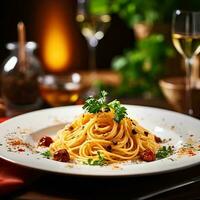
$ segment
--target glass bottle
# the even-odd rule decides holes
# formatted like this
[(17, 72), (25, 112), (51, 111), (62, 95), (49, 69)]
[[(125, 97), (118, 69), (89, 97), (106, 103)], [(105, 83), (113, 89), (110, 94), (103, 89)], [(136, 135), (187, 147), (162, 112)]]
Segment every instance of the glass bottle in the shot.
[(19, 62), (18, 55), (18, 43), (8, 43), (6, 47), (12, 52), (9, 57), (4, 61), (1, 77), (1, 82), (2, 96), (5, 102), (7, 109), (7, 115), (12, 116), (31, 111), (36, 109), (40, 107), (41, 101), (39, 93), (38, 78), (42, 73), (40, 62), (34, 54), (34, 50), (37, 48), (37, 44), (34, 42), (27, 42), (25, 46), (26, 60), (26, 67), (21, 67)]

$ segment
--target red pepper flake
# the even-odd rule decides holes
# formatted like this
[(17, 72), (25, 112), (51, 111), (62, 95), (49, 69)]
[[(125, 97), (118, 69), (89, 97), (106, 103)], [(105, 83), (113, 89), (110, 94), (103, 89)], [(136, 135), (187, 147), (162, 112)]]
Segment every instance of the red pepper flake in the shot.
[(24, 152), (26, 150), (21, 148), (17, 150), (20, 152)]
[(162, 143), (162, 141), (160, 137), (154, 136), (154, 138), (157, 144), (158, 143)]
[(178, 154), (178, 155), (182, 156), (186, 155), (184, 156), (195, 156), (196, 154), (196, 150), (193, 146), (191, 147), (183, 147), (179, 149)]
[(195, 151), (192, 151), (192, 149), (189, 149), (188, 152), (190, 156), (193, 156), (197, 154), (193, 152)]
[(112, 146), (110, 145), (109, 144), (106, 148), (106, 149), (108, 152), (112, 152)]
[(20, 147), (27, 148), (33, 152), (35, 152), (35, 151), (34, 147), (30, 144), (23, 141), (22, 139), (18, 138), (8, 138), (7, 140), (7, 144), (10, 145), (8, 149), (9, 151), (14, 150), (20, 151), (22, 150), (18, 150), (22, 148)]
[(146, 131), (144, 131), (145, 136), (148, 136), (149, 133)]
[(73, 131), (74, 127), (73, 129), (73, 126), (69, 126), (68, 130), (71, 131)]
[(134, 129), (132, 129), (132, 134), (135, 135), (137, 134), (137, 131)]
[(19, 139), (10, 139), (8, 143), (13, 146), (22, 145), (23, 143), (23, 141)]

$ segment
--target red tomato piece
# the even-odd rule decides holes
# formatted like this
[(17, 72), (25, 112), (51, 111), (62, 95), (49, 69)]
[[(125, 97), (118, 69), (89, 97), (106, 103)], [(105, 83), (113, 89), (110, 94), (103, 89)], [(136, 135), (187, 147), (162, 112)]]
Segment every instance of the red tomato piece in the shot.
[(144, 151), (140, 153), (140, 158), (144, 161), (150, 162), (155, 160), (156, 158), (155, 153), (149, 149), (148, 149), (144, 150)]

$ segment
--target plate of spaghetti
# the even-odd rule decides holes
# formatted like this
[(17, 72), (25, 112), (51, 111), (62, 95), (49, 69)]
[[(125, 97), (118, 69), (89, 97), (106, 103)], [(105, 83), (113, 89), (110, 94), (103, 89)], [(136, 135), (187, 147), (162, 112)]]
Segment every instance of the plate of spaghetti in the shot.
[(107, 93), (103, 90), (97, 98), (89, 97), (82, 106), (70, 106), (54, 108), (36, 111), (15, 117), (1, 124), (0, 145), (0, 157), (20, 165), (52, 172), (65, 174), (95, 176), (134, 176), (161, 173), (177, 170), (199, 164), (200, 162), (200, 121), (194, 118), (179, 113), (155, 108), (129, 105), (121, 105), (119, 101), (115, 100), (108, 103), (106, 99)]

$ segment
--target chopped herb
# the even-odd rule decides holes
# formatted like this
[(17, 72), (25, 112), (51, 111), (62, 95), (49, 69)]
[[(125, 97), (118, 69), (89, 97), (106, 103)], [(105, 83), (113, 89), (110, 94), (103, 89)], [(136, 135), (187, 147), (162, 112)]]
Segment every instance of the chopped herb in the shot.
[(48, 150), (40, 154), (43, 155), (44, 158), (50, 159), (51, 155), (50, 151)]
[(194, 148), (194, 146), (190, 143), (185, 143), (184, 145), (183, 143), (183, 148)]
[(195, 135), (191, 134), (190, 133), (190, 137), (193, 137)]
[(84, 164), (95, 166), (101, 166), (105, 165), (105, 159), (104, 158), (98, 150), (97, 155), (98, 153), (98, 159), (97, 160), (89, 159), (88, 158), (87, 162), (84, 162)]
[(175, 126), (173, 125), (172, 124), (171, 129), (175, 129)]
[(12, 149), (10, 148), (8, 148), (8, 152), (12, 152)]
[(127, 114), (126, 112), (126, 108), (122, 106), (121, 105), (119, 101), (115, 100), (107, 104), (106, 101), (106, 97), (108, 93), (105, 91), (101, 91), (98, 99), (94, 98), (95, 97), (90, 97), (86, 100), (84, 105), (83, 108), (84, 109), (89, 112), (92, 113), (97, 113), (101, 111), (108, 112), (111, 110), (109, 109), (113, 109), (115, 113), (115, 121), (119, 123)]
[(101, 91), (98, 99), (94, 98), (95, 97), (90, 97), (86, 100), (84, 105), (83, 108), (84, 109), (89, 112), (91, 113), (95, 113), (99, 112), (102, 108), (106, 107), (106, 98), (107, 92), (105, 91)]
[(103, 105), (104, 104), (106, 103), (106, 96), (109, 94), (107, 92), (103, 90), (102, 92), (101, 90), (99, 97), (98, 102)]
[(0, 143), (0, 146), (4, 145)]
[(163, 138), (162, 143), (166, 143), (172, 140), (172, 138), (168, 138), (170, 139), (164, 139)]
[(108, 104), (110, 108), (112, 108), (115, 112), (115, 121), (119, 123), (127, 114), (126, 109), (125, 107), (121, 106), (120, 102), (116, 100), (113, 101)]
[(158, 151), (156, 155), (156, 158), (160, 159), (165, 158), (173, 154), (174, 151), (172, 147), (171, 146), (165, 147), (167, 146), (162, 146), (164, 147), (161, 147)]

